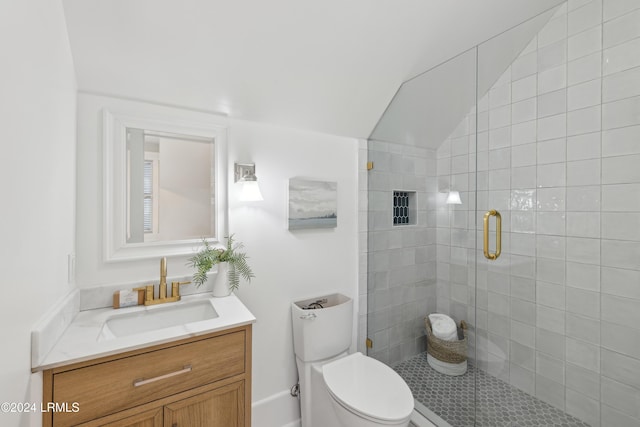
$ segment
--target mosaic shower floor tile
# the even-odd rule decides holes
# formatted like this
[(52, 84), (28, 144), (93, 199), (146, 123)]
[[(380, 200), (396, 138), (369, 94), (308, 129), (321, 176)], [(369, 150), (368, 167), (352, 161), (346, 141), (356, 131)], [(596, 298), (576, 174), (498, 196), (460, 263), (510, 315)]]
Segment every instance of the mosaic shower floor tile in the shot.
[[(454, 427), (589, 427), (589, 425), (485, 372), (474, 368), (470, 363), (467, 373), (461, 376), (450, 376), (442, 374), (432, 369), (427, 362), (426, 353), (422, 353), (393, 367), (408, 384), (416, 400), (417, 400)], [(477, 401), (479, 407), (474, 407), (476, 380), (478, 389)]]

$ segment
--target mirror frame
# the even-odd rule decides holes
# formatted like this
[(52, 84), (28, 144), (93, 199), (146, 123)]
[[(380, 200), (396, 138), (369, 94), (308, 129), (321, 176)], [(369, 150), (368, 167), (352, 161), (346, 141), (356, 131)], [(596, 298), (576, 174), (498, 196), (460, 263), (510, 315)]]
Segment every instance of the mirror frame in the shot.
[(194, 122), (183, 120), (150, 118), (123, 114), (103, 109), (103, 255), (104, 262), (112, 262), (192, 254), (201, 246), (201, 239), (187, 239), (183, 240), (131, 243), (126, 243), (126, 216), (126, 128), (134, 128), (209, 138), (213, 140), (215, 168), (214, 184), (215, 212), (214, 224), (215, 238), (206, 237), (208, 241), (214, 245), (221, 244), (223, 239), (228, 233), (228, 205), (227, 126), (218, 124)]

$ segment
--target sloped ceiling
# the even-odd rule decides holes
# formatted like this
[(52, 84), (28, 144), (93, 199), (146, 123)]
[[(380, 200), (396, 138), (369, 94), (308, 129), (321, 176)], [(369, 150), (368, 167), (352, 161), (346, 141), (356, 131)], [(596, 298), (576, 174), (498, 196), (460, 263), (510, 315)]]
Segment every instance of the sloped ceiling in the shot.
[(318, 1), (288, 0), (63, 0), (79, 90), (143, 100), (205, 111), (223, 113), (232, 117), (353, 137), (368, 137), (402, 82), (511, 27), (562, 2), (562, 0), (329, 0)]

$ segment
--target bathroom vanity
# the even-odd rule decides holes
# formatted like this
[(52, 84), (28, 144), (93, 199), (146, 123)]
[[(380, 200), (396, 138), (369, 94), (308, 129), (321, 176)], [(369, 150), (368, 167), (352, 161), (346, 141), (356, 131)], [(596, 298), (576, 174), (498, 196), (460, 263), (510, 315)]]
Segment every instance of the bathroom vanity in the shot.
[(43, 413), (43, 427), (67, 426), (170, 427), (243, 427), (251, 425), (251, 358), (252, 324), (256, 320), (235, 296), (224, 298), (186, 298), (183, 303), (176, 303), (175, 307), (202, 309), (202, 305), (210, 302), (216, 313), (214, 318), (160, 329), (134, 333), (126, 336), (105, 336), (104, 329), (115, 316), (127, 316), (134, 320), (146, 315), (154, 315), (153, 309), (140, 307), (115, 311), (111, 309), (80, 311), (40, 365), (33, 371), (43, 370), (43, 406), (53, 405), (50, 411)]

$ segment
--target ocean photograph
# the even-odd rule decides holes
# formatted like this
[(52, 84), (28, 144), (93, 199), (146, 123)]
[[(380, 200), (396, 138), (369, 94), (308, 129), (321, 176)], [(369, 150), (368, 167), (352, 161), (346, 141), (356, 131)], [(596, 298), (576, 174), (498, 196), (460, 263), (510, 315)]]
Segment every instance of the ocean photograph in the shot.
[(296, 178), (289, 179), (289, 214), (288, 227), (290, 230), (301, 229), (324, 228), (337, 228), (337, 182), (318, 181)]

